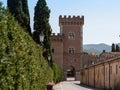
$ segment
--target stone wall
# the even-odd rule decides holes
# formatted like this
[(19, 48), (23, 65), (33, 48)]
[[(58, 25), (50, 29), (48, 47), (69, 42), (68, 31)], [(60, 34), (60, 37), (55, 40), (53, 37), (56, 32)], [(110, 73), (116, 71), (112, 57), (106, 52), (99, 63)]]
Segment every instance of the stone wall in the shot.
[(80, 79), (81, 83), (91, 86), (92, 87), (93, 87), (105, 89), (116, 90), (120, 90), (120, 85), (119, 87), (120, 79), (120, 57), (115, 57), (117, 58), (110, 59), (103, 62), (92, 65), (81, 69), (81, 75), (80, 73), (81, 81)]

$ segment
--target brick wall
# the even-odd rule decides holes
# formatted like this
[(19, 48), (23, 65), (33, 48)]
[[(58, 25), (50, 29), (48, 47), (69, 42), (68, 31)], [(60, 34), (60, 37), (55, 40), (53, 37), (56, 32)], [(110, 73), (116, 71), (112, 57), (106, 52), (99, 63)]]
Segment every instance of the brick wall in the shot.
[[(76, 72), (75, 76), (77, 80), (79, 80), (80, 72), (80, 53), (82, 52), (83, 48), (83, 28), (84, 20), (84, 16), (80, 17), (81, 16), (72, 16), (74, 17), (68, 16), (69, 17), (65, 16), (59, 16), (59, 20), (60, 32), (58, 35), (53, 34), (51, 37), (52, 39), (52, 47), (54, 50), (53, 57), (53, 61), (54, 59), (55, 63), (62, 67), (62, 68), (64, 72), (64, 74), (65, 74), (66, 74), (68, 69), (71, 69), (71, 66), (75, 68), (75, 72)], [(66, 76), (66, 75), (63, 75), (65, 76)]]

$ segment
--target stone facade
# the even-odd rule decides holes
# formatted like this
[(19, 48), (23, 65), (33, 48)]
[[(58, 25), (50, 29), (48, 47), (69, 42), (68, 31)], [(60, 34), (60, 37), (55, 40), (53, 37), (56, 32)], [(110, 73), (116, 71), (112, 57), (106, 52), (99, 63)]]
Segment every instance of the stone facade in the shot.
[[(88, 66), (84, 67), (81, 68), (81, 72), (80, 77), (81, 77), (80, 79), (81, 83), (88, 85), (92, 87), (100, 88), (110, 90), (120, 90), (120, 85), (119, 87), (120, 79), (120, 51), (119, 53), (115, 52), (105, 53), (107, 52), (103, 53), (99, 56), (97, 56), (97, 59), (95, 55), (94, 58), (95, 56), (97, 62), (93, 63), (95, 64), (90, 63), (92, 64), (88, 64)], [(93, 58), (93, 56), (91, 57)]]
[(63, 16), (59, 16), (59, 20), (60, 32), (58, 35), (53, 34), (51, 37), (52, 42), (53, 54), (53, 59), (55, 62), (57, 64), (62, 68), (65, 76), (66, 76), (67, 72), (67, 71), (71, 69), (71, 67), (74, 67), (75, 71), (76, 79), (79, 80), (80, 70), (80, 53), (82, 52), (83, 48), (83, 28), (84, 20), (84, 16), (81, 17), (77, 16), (78, 17), (74, 16), (72, 17), (70, 16), (66, 17), (68, 16), (61, 17)]

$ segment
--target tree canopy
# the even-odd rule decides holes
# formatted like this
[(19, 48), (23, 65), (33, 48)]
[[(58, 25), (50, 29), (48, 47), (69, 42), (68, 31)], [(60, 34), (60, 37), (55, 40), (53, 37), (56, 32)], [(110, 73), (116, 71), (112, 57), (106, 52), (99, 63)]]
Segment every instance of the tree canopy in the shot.
[(116, 52), (120, 52), (120, 49), (118, 45), (116, 45)]
[(51, 38), (50, 40), (51, 36), (51, 32), (52, 32), (49, 22), (50, 12), (50, 10), (47, 5), (45, 0), (38, 0), (38, 1), (35, 7), (34, 12), (35, 10), (34, 15), (34, 31), (33, 36), (34, 40), (38, 43), (40, 43), (39, 38), (40, 33), (42, 33), (43, 32), (45, 37), (43, 43), (43, 47), (45, 48), (45, 52), (43, 54), (46, 59), (47, 59), (49, 55), (52, 56), (51, 53)]
[(25, 32), (21, 27), (15, 20), (9, 12), (0, 6), (0, 90), (45, 90), (46, 86), (47, 83), (53, 80), (53, 72), (46, 61), (42, 56), (42, 47), (34, 42), (33, 40), (28, 33)]
[(120, 50), (119, 45), (116, 45), (113, 43), (111, 48), (111, 52), (120, 52)]
[(28, 4), (27, 0), (7, 0), (7, 6), (10, 12), (15, 18), (22, 27), (31, 35), (30, 21), (30, 17), (28, 8)]

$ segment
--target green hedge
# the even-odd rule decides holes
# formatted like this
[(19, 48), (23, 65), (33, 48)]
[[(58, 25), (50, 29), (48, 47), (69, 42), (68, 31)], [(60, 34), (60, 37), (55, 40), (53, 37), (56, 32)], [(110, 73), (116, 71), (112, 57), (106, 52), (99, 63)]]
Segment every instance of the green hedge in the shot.
[(8, 11), (0, 7), (0, 90), (45, 90), (46, 84), (53, 79), (53, 73), (52, 69), (48, 66), (48, 63), (44, 59), (42, 56), (42, 48), (33, 41), (29, 34), (24, 31), (18, 24), (14, 19), (9, 13)]
[(61, 68), (59, 67), (54, 63), (53, 62), (53, 67), (52, 67), (54, 74), (54, 78), (53, 79), (55, 83), (59, 82), (63, 80), (63, 73)]

